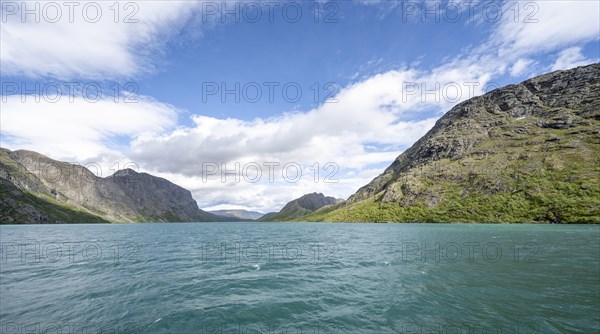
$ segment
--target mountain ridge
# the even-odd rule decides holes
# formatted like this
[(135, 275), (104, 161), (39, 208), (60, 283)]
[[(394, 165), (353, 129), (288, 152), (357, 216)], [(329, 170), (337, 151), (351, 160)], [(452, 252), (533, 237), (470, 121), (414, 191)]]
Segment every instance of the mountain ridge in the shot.
[(563, 71), (557, 71), (529, 79), (519, 84), (509, 85), (460, 103), (454, 107), (438, 120), (432, 129), (398, 157), (385, 171), (350, 197), (344, 206), (307, 216), (301, 220), (338, 221), (522, 222), (580, 222), (600, 222), (600, 143), (600, 63)]
[[(12, 220), (7, 212), (14, 212), (25, 198), (35, 207), (45, 206), (43, 202), (36, 202), (36, 198), (42, 201), (51, 201), (54, 212), (68, 209), (81, 213), (86, 220), (93, 216), (104, 222), (125, 222), (148, 221), (166, 222), (185, 221), (223, 221), (223, 218), (200, 210), (191, 195), (190, 191), (176, 185), (165, 179), (145, 173), (138, 173), (130, 169), (121, 170), (105, 178), (98, 177), (85, 167), (55, 160), (33, 151), (21, 150), (12, 151), (2, 148), (0, 152), (0, 176), (4, 184), (11, 183), (15, 188), (4, 192), (1, 210), (3, 222)], [(32, 211), (28, 219), (26, 214), (18, 216), (26, 223), (44, 222), (66, 222), (60, 219), (49, 217), (38, 219), (39, 214)], [(34, 196), (25, 197), (19, 192)]]
[(259, 212), (240, 209), (232, 209), (228, 210), (224, 209), (225, 210), (211, 210), (206, 212), (208, 212), (222, 217), (238, 219), (239, 220), (254, 220), (264, 216), (264, 213)]
[(286, 221), (296, 219), (319, 210), (323, 207), (338, 204), (345, 200), (323, 195), (324, 194), (320, 193), (313, 192), (302, 196), (289, 202), (277, 213), (268, 213), (257, 220), (262, 221)]

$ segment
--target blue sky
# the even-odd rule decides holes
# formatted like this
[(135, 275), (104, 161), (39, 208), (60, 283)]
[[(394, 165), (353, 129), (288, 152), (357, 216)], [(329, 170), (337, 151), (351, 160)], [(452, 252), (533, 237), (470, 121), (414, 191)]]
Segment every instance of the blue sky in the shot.
[[(277, 210), (288, 201), (312, 190), (346, 198), (377, 175), (456, 103), (494, 88), (523, 80), (537, 74), (597, 62), (600, 57), (600, 6), (597, 1), (357, 1), (277, 2), (271, 19), (266, 2), (154, 1), (121, 2), (118, 16), (110, 7), (114, 2), (94, 2), (103, 9), (95, 24), (77, 7), (70, 22), (64, 9), (58, 18), (46, 2), (27, 2), (27, 9), (39, 9), (40, 23), (32, 13), (22, 18), (22, 2), (2, 1), (2, 23), (0, 39), (2, 93), (1, 146), (13, 149), (31, 149), (61, 160), (103, 166), (102, 177), (114, 172), (109, 167), (134, 162), (138, 169), (164, 177), (191, 190), (201, 208), (244, 208), (263, 211)], [(78, 88), (70, 100), (64, 90), (60, 100), (47, 102), (57, 84), (63, 89), (67, 83), (101, 85), (105, 92), (96, 102), (85, 98)], [(210, 167), (224, 163), (231, 169), (239, 162), (238, 177), (259, 164), (264, 175), (260, 181), (225, 179)], [(292, 163), (301, 167), (303, 176), (297, 183), (281, 177), (281, 166)], [(113, 97), (114, 89), (135, 88), (134, 103), (124, 103), (125, 95)], [(221, 87), (234, 88), (239, 84), (239, 103), (231, 93), (221, 98)], [(265, 163), (277, 163), (274, 181), (268, 180)], [(334, 170), (335, 183), (323, 182), (323, 177)], [(133, 8), (137, 22), (123, 22)], [(261, 8), (262, 16), (255, 20), (255, 8)], [(293, 23), (297, 7), (303, 11)], [(315, 162), (320, 178), (315, 181)], [(219, 89), (212, 96), (206, 89)], [(303, 92), (295, 100), (297, 87)], [(231, 9), (240, 16), (237, 23)], [(436, 93), (423, 94), (423, 88)], [(325, 95), (336, 99), (325, 102)]]
[[(340, 2), (330, 23), (314, 23), (313, 3), (304, 2), (302, 7), (304, 16), (296, 23), (288, 23), (282, 18), (283, 14), (277, 11), (273, 23), (266, 19), (253, 23), (245, 22), (235, 23), (232, 16), (224, 17), (231, 23), (217, 26), (193, 43), (177, 39), (170, 43), (165, 59), (166, 69), (142, 82), (143, 92), (182, 107), (192, 112), (218, 117), (234, 117), (248, 120), (254, 117), (272, 116), (291, 109), (307, 110), (321, 101), (310, 88), (316, 82), (322, 85), (332, 82), (343, 87), (362, 77), (368, 77), (380, 72), (418, 62), (425, 64), (439, 64), (447, 55), (456, 54), (467, 45), (484, 37), (489, 25), (470, 26), (466, 24), (407, 24), (393, 12), (388, 13), (377, 5), (361, 5)], [(226, 82), (231, 89), (237, 81), (242, 85), (252, 82), (298, 83), (303, 89), (303, 98), (297, 104), (286, 101), (279, 96), (273, 104), (265, 97), (254, 103), (235, 103), (233, 96), (224, 103), (217, 97), (209, 97), (205, 103), (195, 95), (202, 91), (202, 82)], [(453, 29), (447, 29), (444, 25), (451, 25)]]

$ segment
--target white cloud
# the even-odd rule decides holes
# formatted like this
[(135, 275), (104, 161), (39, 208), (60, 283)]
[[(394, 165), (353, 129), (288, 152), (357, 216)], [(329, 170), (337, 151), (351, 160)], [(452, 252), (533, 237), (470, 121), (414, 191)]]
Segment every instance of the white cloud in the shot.
[(513, 64), (510, 70), (510, 75), (514, 77), (517, 77), (525, 73), (532, 64), (534, 62), (530, 59), (524, 58), (520, 58)]
[[(30, 77), (50, 76), (61, 79), (80, 78), (96, 79), (108, 77), (122, 76), (129, 77), (151, 71), (155, 63), (156, 54), (160, 54), (165, 39), (184, 25), (198, 8), (199, 1), (152, 1), (118, 2), (119, 12), (114, 1), (70, 2), (76, 6), (64, 5), (69, 2), (32, 1), (24, 2), (4, 2), (2, 4), (2, 23), (0, 27), (0, 65), (3, 70), (3, 75), (22, 75)], [(25, 9), (38, 13), (38, 19), (34, 14), (21, 15)], [(98, 13), (96, 7), (101, 8)]]
[(551, 67), (551, 71), (568, 69), (588, 64), (594, 62), (591, 60), (586, 58), (582, 53), (582, 49), (579, 47), (572, 47), (564, 50), (560, 52), (555, 62)]
[(485, 68), (458, 62), (423, 73), (412, 70), (395, 70), (380, 74), (342, 89), (336, 97), (338, 103), (326, 103), (315, 109), (301, 113), (291, 113), (270, 119), (257, 119), (249, 122), (236, 119), (220, 119), (198, 115), (191, 117), (196, 126), (178, 129), (158, 137), (140, 136), (132, 144), (132, 156), (159, 171), (193, 175), (199, 171), (202, 162), (214, 162), (245, 161), (252, 159), (259, 161), (279, 161), (305, 163), (334, 161), (347, 168), (361, 169), (372, 163), (390, 162), (394, 157), (384, 154), (367, 152), (365, 146), (371, 144), (392, 146), (397, 148), (409, 146), (432, 126), (441, 113), (447, 111), (453, 104), (479, 94), (489, 78)]
[[(576, 1), (533, 1), (507, 2), (504, 6), (503, 15), (498, 27), (492, 35), (493, 41), (499, 45), (498, 57), (502, 58), (506, 57), (514, 59), (528, 54), (552, 51), (578, 43), (583, 43), (599, 39), (600, 5), (599, 1), (574, 0)], [(519, 8), (518, 15), (513, 14), (515, 6)]]
[(148, 97), (139, 97), (137, 103), (116, 102), (111, 98), (104, 98), (95, 103), (87, 101), (82, 97), (74, 97), (72, 102), (67, 98), (61, 98), (55, 104), (41, 97), (37, 102), (34, 95), (24, 95), (24, 103), (21, 95), (3, 96), (0, 118), (3, 138), (2, 146), (33, 150), (49, 155), (54, 158), (89, 159), (104, 155), (119, 156), (118, 149), (124, 148), (110, 142), (120, 135), (130, 138), (147, 133), (161, 132), (176, 124), (177, 110), (173, 107)]
[(345, 199), (356, 190), (356, 186), (366, 184), (380, 173), (382, 169), (376, 168), (362, 171), (351, 177), (345, 176), (339, 172), (335, 176), (340, 182), (334, 183), (314, 182), (312, 173), (306, 174), (303, 180), (296, 183), (281, 182), (280, 171), (276, 171), (277, 176), (277, 182), (269, 183), (265, 175), (264, 182), (250, 183), (242, 181), (237, 183), (230, 177), (225, 183), (218, 179), (203, 180), (200, 176), (188, 177), (180, 174), (162, 173), (153, 173), (177, 184), (183, 185), (188, 189), (190, 189), (200, 208), (212, 210), (216, 208), (229, 208), (244, 209), (264, 212), (279, 211), (286, 202), (312, 192), (320, 192), (326, 195)]

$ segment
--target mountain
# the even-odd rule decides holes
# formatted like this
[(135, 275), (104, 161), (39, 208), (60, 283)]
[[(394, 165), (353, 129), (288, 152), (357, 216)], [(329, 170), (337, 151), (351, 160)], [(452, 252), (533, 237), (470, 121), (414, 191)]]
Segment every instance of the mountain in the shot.
[(278, 213), (274, 214), (269, 213), (258, 220), (263, 221), (287, 221), (299, 218), (315, 211), (323, 207), (340, 203), (344, 201), (343, 199), (339, 199), (332, 197), (327, 197), (320, 193), (310, 193), (312, 194), (307, 194), (300, 197), (287, 203)]
[(48, 223), (73, 223), (77, 222), (94, 223), (108, 223), (110, 222), (85, 210), (80, 210), (76, 208), (65, 205), (54, 200), (50, 197), (46, 198), (36, 196), (27, 191), (23, 191), (6, 179), (0, 177), (0, 224), (23, 223), (41, 224)]
[(213, 210), (208, 212), (219, 216), (229, 218), (233, 218), (239, 220), (255, 220), (265, 215), (260, 212), (244, 210)]
[(257, 221), (269, 221), (270, 218), (275, 216), (279, 213), (277, 212), (269, 212), (258, 218)]
[(359, 190), (343, 205), (324, 209), (300, 219), (317, 221), (422, 222), (509, 222), (600, 223), (600, 63), (564, 71), (557, 71), (501, 88), (458, 104), (444, 115), (428, 133), (402, 154), (380, 175)]
[(2, 223), (73, 223), (96, 222), (131, 222), (220, 221), (224, 219), (200, 210), (188, 190), (174, 184), (165, 179), (127, 169), (118, 171), (111, 176), (103, 178), (98, 177), (84, 167), (54, 160), (35, 152), (22, 150), (12, 151), (0, 147), (0, 179), (3, 185), (0, 200), (0, 218)]

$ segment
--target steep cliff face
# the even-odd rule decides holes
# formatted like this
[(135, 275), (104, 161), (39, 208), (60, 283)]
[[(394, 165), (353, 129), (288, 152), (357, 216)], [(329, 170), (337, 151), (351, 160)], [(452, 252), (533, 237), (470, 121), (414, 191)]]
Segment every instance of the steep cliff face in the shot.
[(110, 223), (107, 220), (83, 210), (69, 206), (54, 200), (50, 196), (34, 195), (27, 191), (23, 191), (5, 178), (0, 178), (0, 223), (5, 224), (17, 224), (21, 223), (32, 224), (75, 223)]
[[(101, 221), (125, 222), (144, 221), (218, 221), (222, 218), (199, 209), (190, 192), (166, 180), (144, 173), (138, 173), (132, 170), (122, 170), (106, 178), (97, 177), (85, 167), (54, 160), (35, 152), (19, 150), (15, 152), (3, 149), (0, 153), (0, 177), (5, 184), (11, 183), (15, 189), (3, 193), (3, 200), (12, 197), (10, 201), (4, 200), (2, 205), (3, 212), (14, 212), (25, 195), (30, 201), (40, 200), (51, 203), (57, 209), (74, 210), (86, 215), (82, 218), (96, 217)], [(35, 218), (27, 219), (24, 213), (12, 222), (40, 222)], [(62, 218), (49, 215), (49, 222), (66, 222)], [(81, 222), (76, 215), (69, 222)], [(21, 192), (24, 196), (17, 196), (15, 190)]]
[(289, 202), (276, 214), (268, 214), (259, 219), (263, 221), (287, 221), (299, 218), (315, 211), (323, 207), (340, 203), (344, 201), (333, 197), (325, 196), (321, 193), (310, 193), (312, 194), (307, 194)]
[(307, 218), (319, 220), (380, 221), (482, 221), (515, 222), (537, 221), (542, 222), (600, 222), (600, 63), (565, 71), (559, 71), (543, 75), (516, 85), (510, 85), (460, 103), (444, 115), (428, 133), (402, 154), (380, 175), (355, 193), (342, 208)]

